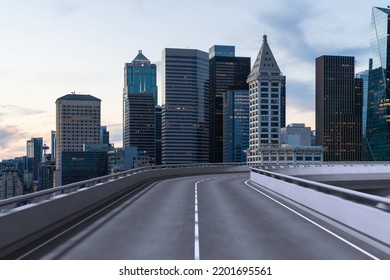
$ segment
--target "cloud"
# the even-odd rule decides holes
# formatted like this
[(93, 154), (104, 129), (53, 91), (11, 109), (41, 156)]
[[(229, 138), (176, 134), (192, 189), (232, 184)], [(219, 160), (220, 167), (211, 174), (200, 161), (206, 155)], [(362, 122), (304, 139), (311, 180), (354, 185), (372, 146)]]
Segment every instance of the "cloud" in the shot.
[(57, 15), (62, 16), (66, 16), (75, 12), (79, 10), (80, 8), (81, 7), (74, 5), (76, 4), (71, 3), (68, 1), (57, 1), (53, 3), (52, 6), (55, 11)]
[(25, 154), (25, 142), (28, 137), (28, 133), (15, 126), (7, 126), (0, 129), (0, 160), (13, 157), (16, 153), (21, 156)]
[(102, 124), (107, 126), (107, 130), (109, 131), (110, 135), (110, 143), (114, 143), (116, 147), (118, 147), (122, 145), (123, 137), (123, 124), (121, 123), (113, 123), (109, 124)]
[(35, 109), (28, 108), (20, 106), (14, 105), (0, 105), (0, 121), (4, 121), (9, 118), (12, 118), (16, 116), (31, 116), (43, 114), (47, 113), (47, 111)]
[(0, 160), (8, 158), (13, 158), (16, 156), (23, 156), (26, 152), (26, 140), (27, 140), (33, 137), (40, 137), (49, 133), (50, 130), (46, 128), (48, 116), (48, 112), (43, 110), (27, 108), (22, 106), (14, 105), (0, 105)]
[(314, 88), (314, 81), (312, 86), (308, 86), (299, 82), (295, 81), (291, 81), (287, 80), (286, 93), (287, 103), (286, 107), (293, 107), (301, 112), (314, 112), (315, 103)]
[(257, 18), (260, 24), (264, 26), (266, 32), (272, 43), (281, 48), (280, 49), (286, 57), (303, 60), (307, 59), (312, 54), (316, 52), (304, 39), (304, 33), (305, 31), (302, 27), (303, 20), (308, 17), (310, 17), (314, 13), (311, 5), (309, 5), (301, 1), (294, 1), (287, 6), (283, 2), (285, 1), (276, 1), (276, 5), (259, 11)]
[(22, 132), (16, 127), (8, 126), (9, 127), (1, 128), (0, 129), (0, 140), (1, 138), (0, 144), (2, 148), (8, 148), (11, 146), (10, 143), (21, 138), (22, 137), (26, 137), (26, 133)]
[(287, 118), (297, 122), (306, 122), (314, 128), (313, 121), (315, 114), (315, 58), (324, 55), (337, 55), (354, 56), (356, 60), (356, 72), (367, 69), (369, 54), (369, 39), (361, 34), (369, 34), (369, 25), (367, 20), (362, 20), (354, 13), (346, 13), (345, 5), (335, 10), (333, 4), (326, 2), (314, 2), (306, 0), (293, 0), (288, 2), (281, 0), (274, 0), (271, 4), (255, 11), (258, 26), (264, 29), (268, 37), (268, 42), (283, 74), (286, 75), (287, 85), (286, 91), (287, 105)]

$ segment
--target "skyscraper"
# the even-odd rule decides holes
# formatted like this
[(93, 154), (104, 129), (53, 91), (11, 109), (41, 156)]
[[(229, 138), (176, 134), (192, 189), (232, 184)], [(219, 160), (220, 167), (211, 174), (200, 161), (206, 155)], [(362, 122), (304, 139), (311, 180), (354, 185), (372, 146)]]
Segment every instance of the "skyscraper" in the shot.
[(125, 81), (124, 86), (124, 94), (136, 94), (145, 93), (153, 95), (154, 101), (157, 105), (157, 96), (156, 73), (156, 65), (151, 63), (143, 54), (140, 49), (138, 54), (131, 63), (126, 63), (124, 69), (124, 77)]
[(236, 90), (225, 92), (223, 96), (223, 162), (246, 162), (246, 150), (248, 149), (249, 141), (249, 90)]
[(51, 134), (51, 158), (54, 162), (55, 161), (56, 153), (56, 131), (53, 131), (52, 129)]
[(155, 108), (157, 104), (156, 64), (151, 64), (149, 60), (140, 51), (131, 63), (126, 63), (124, 68), (125, 80), (123, 94), (123, 143), (124, 147), (137, 147), (139, 151), (143, 151), (147, 153), (150, 164), (155, 164), (156, 151), (155, 143), (156, 123)]
[(39, 173), (38, 190), (42, 190), (52, 188), (53, 186), (54, 180), (55, 166), (55, 162), (53, 161), (46, 161), (41, 164), (39, 168)]
[(248, 159), (248, 164), (256, 164), (263, 160), (260, 156), (260, 150), (264, 149), (268, 150), (271, 146), (280, 145), (279, 136), (280, 128), (285, 126), (285, 99), (286, 89), (285, 91), (286, 78), (281, 72), (268, 43), (266, 34), (264, 35), (262, 44), (253, 67), (247, 79), (249, 86), (250, 100), (250, 133)]
[(368, 88), (368, 83), (369, 85), (368, 76), (369, 72), (370, 71), (366, 70), (356, 74), (356, 78), (358, 78), (362, 79), (363, 83), (363, 91), (362, 112), (362, 135), (363, 151), (362, 160), (367, 161), (368, 159), (368, 148), (366, 136), (367, 126), (367, 116)]
[(162, 154), (161, 147), (162, 125), (162, 107), (159, 105), (157, 105), (155, 109), (156, 115), (156, 127), (155, 125), (156, 131), (155, 136), (156, 156), (156, 160), (155, 164), (157, 165), (161, 165), (161, 159)]
[(321, 56), (316, 59), (316, 129), (317, 145), (324, 146), (324, 161), (358, 161), (362, 160), (362, 98), (363, 84), (362, 79), (355, 79), (355, 61), (354, 57), (346, 56)]
[(107, 126), (101, 126), (100, 129), (100, 144), (108, 144), (106, 145), (110, 144), (109, 141), (109, 134), (110, 136), (108, 129), (107, 131)]
[(28, 171), (32, 173), (32, 180), (37, 182), (38, 181), (39, 165), (40, 165), (42, 161), (43, 151), (43, 140), (40, 136), (39, 138), (31, 138), (31, 139), (27, 141), (27, 157)]
[(90, 95), (80, 94), (69, 94), (57, 99), (56, 104), (56, 162), (55, 185), (56, 186), (62, 185), (62, 153), (71, 151), (75, 152), (79, 151), (83, 151), (83, 144), (100, 144), (101, 109), (101, 100)]
[(209, 101), (210, 107), (209, 111), (210, 115), (209, 119), (210, 123), (210, 162), (223, 162), (223, 94), (228, 91), (239, 90), (248, 90), (248, 86), (246, 80), (250, 72), (250, 57), (235, 57), (235, 46), (227, 46), (215, 45), (209, 49)]
[(389, 54), (390, 48), (390, 38), (388, 34), (390, 33), (389, 25), (390, 19), (390, 9), (373, 7), (371, 19), (371, 57), (369, 65), (369, 81), (368, 90), (367, 113), (366, 141), (367, 147), (368, 160), (379, 161), (386, 161), (390, 160), (390, 89), (389, 85), (390, 81), (390, 68), (389, 70), (390, 58)]
[(137, 147), (139, 151), (143, 151), (146, 152), (149, 158), (149, 164), (155, 164), (155, 109), (153, 96), (149, 94), (128, 94), (124, 100), (125, 106), (125, 119), (124, 124), (125, 128), (124, 133), (124, 147)]
[(209, 162), (209, 126), (208, 121), (209, 116), (208, 83), (209, 70), (208, 53), (193, 49), (174, 49), (168, 48), (163, 50), (162, 71), (162, 164), (196, 163)]

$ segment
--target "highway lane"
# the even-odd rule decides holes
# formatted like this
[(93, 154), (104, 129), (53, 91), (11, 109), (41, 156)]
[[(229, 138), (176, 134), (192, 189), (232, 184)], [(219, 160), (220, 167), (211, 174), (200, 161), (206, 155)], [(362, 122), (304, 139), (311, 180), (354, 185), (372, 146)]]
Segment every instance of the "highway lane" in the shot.
[(225, 259), (355, 259), (371, 259), (373, 258), (357, 249), (340, 235), (349, 238), (342, 232), (334, 228), (330, 231), (320, 225), (321, 221), (297, 209), (291, 209), (292, 205), (282, 206), (260, 188), (243, 187), (243, 181), (239, 179), (233, 180), (226, 178), (217, 180), (205, 187), (199, 187), (199, 194), (201, 198), (199, 207), (201, 215), (199, 219), (205, 226), (200, 227), (201, 258), (208, 259), (219, 259), (221, 255)]
[[(363, 252), (323, 229), (277, 203), (273, 200), (248, 186), (245, 182), (249, 179), (249, 174), (240, 174), (197, 176), (163, 180), (153, 184), (130, 198), (90, 219), (29, 254), (25, 258), (34, 259), (154, 259), (160, 260), (169, 259), (346, 259), (371, 259), (370, 255)], [(343, 238), (350, 239), (347, 235)]]

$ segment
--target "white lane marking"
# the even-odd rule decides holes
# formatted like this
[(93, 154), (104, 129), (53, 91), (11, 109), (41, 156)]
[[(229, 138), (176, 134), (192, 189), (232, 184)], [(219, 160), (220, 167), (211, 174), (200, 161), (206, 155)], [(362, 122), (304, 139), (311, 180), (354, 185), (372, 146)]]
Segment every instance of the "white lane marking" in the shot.
[(363, 249), (354, 244), (350, 242), (333, 232), (313, 221), (307, 217), (301, 214), (282, 203), (266, 194), (265, 193), (250, 185), (247, 183), (251, 180), (247, 180), (244, 184), (256, 191), (280, 205), (292, 212), (311, 223), (316, 226), (335, 237), (347, 244), (366, 255), (371, 258), (375, 260), (380, 260), (377, 257), (369, 253)]
[(195, 225), (194, 240), (194, 260), (198, 260), (200, 259), (199, 248), (199, 229), (198, 210), (198, 192), (197, 188), (199, 183), (204, 181), (206, 180), (200, 180), (195, 183), (195, 212), (194, 221)]
[(198, 184), (202, 182), (207, 181), (225, 178), (226, 177), (211, 177), (213, 178), (203, 179), (196, 182), (195, 183), (195, 191), (194, 189), (195, 197), (195, 204), (194, 208), (195, 208), (194, 222), (195, 226), (194, 237), (194, 260), (200, 260), (199, 240), (199, 224), (198, 209), (199, 211), (198, 202)]

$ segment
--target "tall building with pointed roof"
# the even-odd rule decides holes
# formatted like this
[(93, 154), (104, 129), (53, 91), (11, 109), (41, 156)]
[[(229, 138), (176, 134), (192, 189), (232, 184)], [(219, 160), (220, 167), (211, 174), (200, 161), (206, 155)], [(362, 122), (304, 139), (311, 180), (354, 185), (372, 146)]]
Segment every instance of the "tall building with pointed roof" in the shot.
[(157, 105), (157, 94), (156, 69), (156, 65), (151, 63), (150, 60), (145, 57), (140, 49), (139, 52), (136, 56), (131, 63), (126, 63), (124, 69), (124, 94), (149, 94), (153, 95), (155, 105)]
[(139, 151), (146, 152), (149, 158), (149, 164), (155, 164), (156, 150), (155, 144), (156, 124), (155, 108), (157, 104), (156, 65), (151, 63), (142, 53), (141, 49), (138, 54), (131, 63), (126, 63), (124, 69), (123, 109), (123, 147), (137, 147)]
[(286, 88), (285, 90), (286, 78), (282, 73), (274, 57), (267, 40), (267, 36), (264, 35), (262, 44), (253, 67), (247, 79), (249, 86), (249, 96), (250, 105), (249, 109), (250, 115), (250, 130), (249, 149), (247, 153), (248, 164), (255, 164), (261, 161), (271, 161), (273, 158), (261, 158), (261, 149), (268, 149), (272, 146), (278, 146), (280, 142), (279, 136), (280, 128), (285, 126), (285, 110), (286, 112), (285, 100)]

